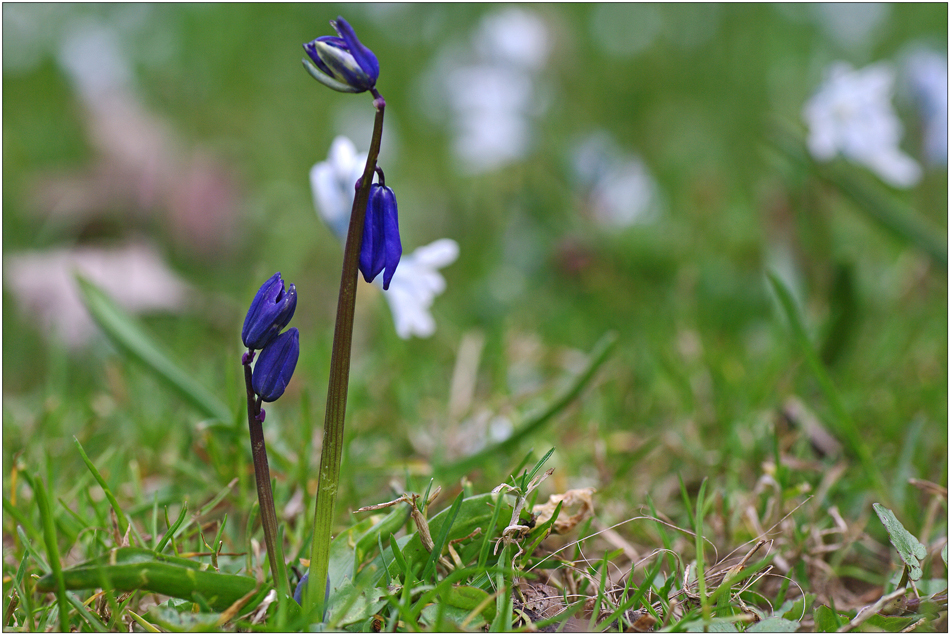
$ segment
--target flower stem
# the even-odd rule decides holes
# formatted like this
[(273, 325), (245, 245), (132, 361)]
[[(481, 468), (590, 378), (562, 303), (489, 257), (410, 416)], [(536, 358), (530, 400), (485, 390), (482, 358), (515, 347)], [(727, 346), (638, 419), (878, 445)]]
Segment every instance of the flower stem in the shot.
[(319, 472), (310, 565), (310, 574), (304, 597), (305, 613), (310, 614), (324, 598), (323, 580), (328, 580), (329, 552), (335, 502), (338, 488), (344, 440), (344, 422), (347, 398), (355, 304), (358, 279), (359, 255), (370, 186), (372, 182), (380, 147), (386, 101), (373, 89), (376, 112), (373, 135), (362, 177), (355, 196), (345, 246), (330, 369), (322, 448)]
[(252, 374), (250, 364), (253, 355), (248, 353), (243, 362), (246, 385), (248, 412), (248, 422), (255, 474), (267, 555), (274, 583), (282, 598), (291, 597), (290, 589), (282, 554), (278, 542), (278, 527), (262, 425), (260, 402), (256, 397), (252, 387)]

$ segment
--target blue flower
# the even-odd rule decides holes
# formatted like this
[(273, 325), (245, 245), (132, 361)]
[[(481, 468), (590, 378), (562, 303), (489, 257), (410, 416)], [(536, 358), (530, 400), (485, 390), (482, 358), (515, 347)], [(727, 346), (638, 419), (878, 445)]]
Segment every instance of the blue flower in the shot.
[[(302, 604), (302, 598), (303, 592), (309, 580), (309, 571), (303, 575), (295, 589), (294, 594), (294, 599), (298, 604)], [(324, 606), (328, 603), (330, 591), (330, 578), (328, 573), (324, 601)]]
[(261, 286), (254, 298), (245, 319), (242, 331), (242, 341), (249, 349), (258, 350), (265, 348), (289, 322), (294, 314), (297, 301), (297, 296), (294, 284), (289, 284), (289, 289), (285, 290), (281, 275), (277, 272)]
[(400, 259), (402, 251), (398, 225), (398, 214), (396, 201), (393, 190), (383, 185), (373, 184), (371, 186), (364, 224), (359, 263), (359, 268), (367, 282), (372, 282), (379, 273), (385, 269), (383, 280), (383, 289), (387, 290)]
[(273, 402), (282, 395), (294, 372), (299, 356), (299, 334), (297, 328), (290, 328), (279, 336), (262, 350), (252, 374), (252, 387), (254, 391), (265, 402)]
[[(384, 296), (389, 303), (398, 336), (404, 340), (412, 336), (423, 338), (431, 337), (437, 328), (430, 310), (435, 298), (446, 290), (446, 282), (439, 270), (453, 263), (459, 256), (459, 246), (454, 240), (443, 238), (400, 257), (398, 269), (391, 278), (391, 283)], [(367, 153), (357, 153), (356, 147), (347, 137), (339, 136), (333, 142), (327, 160), (314, 165), (309, 175), (315, 208), (322, 219), (341, 242), (345, 242), (355, 192), (353, 185), (362, 176)], [(373, 283), (382, 288), (382, 281), (378, 279)]]
[(361, 43), (352, 28), (341, 16), (335, 21), (329, 22), (340, 36), (321, 36), (303, 46), (311, 60), (303, 59), (304, 66), (313, 77), (328, 87), (341, 92), (358, 93), (373, 89), (379, 76), (379, 63), (373, 52)]
[(294, 594), (294, 599), (298, 604), (302, 604), (302, 595), (305, 585), (309, 579), (309, 570), (303, 576), (298, 583), (295, 589)]

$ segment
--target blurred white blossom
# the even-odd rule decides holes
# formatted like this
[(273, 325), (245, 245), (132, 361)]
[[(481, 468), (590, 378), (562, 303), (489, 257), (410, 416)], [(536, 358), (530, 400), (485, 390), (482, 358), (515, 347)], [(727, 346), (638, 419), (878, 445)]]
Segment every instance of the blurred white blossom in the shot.
[(891, 103), (895, 74), (887, 63), (877, 63), (856, 71), (846, 62), (836, 62), (829, 67), (825, 81), (818, 90), (804, 105), (803, 116), (809, 129), (808, 147), (813, 157), (820, 161), (827, 161), (839, 154), (872, 170), (882, 179), (893, 186), (905, 188), (916, 184), (922, 176), (920, 166), (899, 148), (902, 126)]
[(54, 333), (71, 348), (79, 348), (86, 344), (96, 331), (96, 327), (82, 303), (74, 276), (77, 272), (101, 288), (128, 312), (177, 311), (183, 308), (189, 288), (166, 264), (156, 249), (148, 243), (133, 242), (117, 248), (77, 247), (15, 253), (4, 257), (4, 276), (6, 283), (21, 306), (22, 311), (36, 321), (47, 332)]
[[(446, 285), (444, 278), (438, 270), (453, 263), (459, 255), (459, 247), (455, 240), (444, 238), (417, 249), (412, 253), (403, 256), (391, 281), (389, 291), (382, 291), (389, 304), (393, 317), (397, 334), (401, 339), (407, 339), (413, 335), (422, 338), (430, 337), (435, 331), (436, 326), (430, 311), (434, 298), (444, 292)], [(381, 289), (381, 283), (378, 278), (374, 283)]]
[(77, 22), (74, 29), (65, 34), (57, 55), (60, 66), (66, 71), (78, 91), (91, 107), (95, 107), (97, 100), (111, 93), (130, 90), (132, 75), (129, 59), (122, 49), (122, 45), (116, 29), (93, 20), (86, 22)]
[(845, 47), (855, 51), (869, 50), (889, 25), (889, 19), (892, 12), (890, 4), (885, 3), (869, 2), (804, 3), (812, 12), (815, 23), (824, 31), (826, 36), (836, 45)]
[(918, 50), (908, 56), (904, 66), (908, 84), (922, 121), (923, 145), (924, 155), (929, 163), (936, 165), (946, 165), (948, 160), (948, 69), (947, 56), (931, 50)]
[(362, 175), (367, 157), (366, 153), (357, 153), (355, 146), (351, 140), (343, 136), (337, 136), (332, 143), (327, 160), (314, 165), (310, 172), (310, 183), (315, 209), (334, 235), (341, 241), (345, 241), (355, 192), (355, 185)]
[(607, 134), (601, 132), (590, 135), (582, 140), (574, 150), (572, 158), (574, 174), (594, 220), (601, 225), (616, 227), (626, 227), (634, 224), (651, 222), (662, 212), (663, 202), (659, 187), (646, 165), (638, 155), (621, 151)]
[[(373, 282), (381, 291), (389, 304), (398, 337), (405, 339), (414, 336), (427, 339), (435, 332), (436, 326), (430, 310), (435, 298), (445, 290), (446, 282), (438, 270), (453, 263), (459, 255), (459, 245), (453, 240), (444, 238), (417, 249), (412, 253), (403, 255), (387, 290), (383, 290), (380, 277)], [(310, 172), (310, 181), (314, 204), (318, 214), (338, 240), (345, 243), (355, 192), (355, 185), (365, 168), (366, 153), (357, 153), (355, 146), (347, 137), (339, 136), (332, 143), (328, 159), (313, 166)]]
[(535, 14), (515, 8), (505, 10), (486, 15), (481, 21), (474, 39), (476, 47), (483, 59), (527, 70), (541, 70), (545, 65), (549, 52), (550, 44), (546, 26)]
[(425, 88), (429, 93), (422, 100), (426, 107), (440, 112), (427, 112), (439, 120), (444, 113), (454, 137), (452, 147), (461, 168), (468, 173), (487, 172), (520, 160), (526, 156), (533, 142), (533, 118), (545, 109), (546, 102), (540, 75), (544, 68), (552, 46), (548, 29), (543, 20), (532, 12), (519, 8), (505, 8), (484, 16), (473, 32), (470, 45), (460, 47), (453, 41), (444, 49), (426, 76)]

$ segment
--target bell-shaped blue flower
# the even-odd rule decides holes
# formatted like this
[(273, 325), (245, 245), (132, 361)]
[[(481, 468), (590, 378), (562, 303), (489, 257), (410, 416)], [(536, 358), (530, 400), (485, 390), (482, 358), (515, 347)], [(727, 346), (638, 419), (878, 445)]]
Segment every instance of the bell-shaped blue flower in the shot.
[(308, 72), (321, 83), (337, 91), (357, 93), (366, 91), (374, 88), (379, 75), (379, 63), (373, 52), (361, 43), (352, 28), (341, 16), (335, 21), (330, 21), (339, 36), (321, 36), (303, 46), (311, 60), (303, 59), (303, 63)]
[[(309, 579), (309, 570), (302, 577), (296, 587), (294, 593), (294, 599), (298, 604), (302, 604), (302, 596)], [(330, 591), (330, 578), (328, 573), (327, 578), (324, 602), (325, 606), (328, 603)]]
[(290, 328), (267, 345), (261, 352), (252, 375), (252, 387), (254, 391), (265, 402), (273, 402), (282, 395), (294, 372), (299, 356), (299, 334), (297, 328)]
[(370, 191), (364, 223), (359, 263), (359, 268), (367, 282), (371, 282), (385, 269), (383, 280), (383, 288), (387, 291), (402, 254), (401, 240), (399, 235), (397, 203), (393, 191), (384, 185), (372, 184)]
[(286, 291), (279, 271), (261, 286), (254, 298), (245, 319), (242, 331), (242, 340), (245, 346), (253, 350), (259, 350), (265, 348), (280, 332), (290, 321), (294, 314), (297, 301), (295, 285), (291, 283)]

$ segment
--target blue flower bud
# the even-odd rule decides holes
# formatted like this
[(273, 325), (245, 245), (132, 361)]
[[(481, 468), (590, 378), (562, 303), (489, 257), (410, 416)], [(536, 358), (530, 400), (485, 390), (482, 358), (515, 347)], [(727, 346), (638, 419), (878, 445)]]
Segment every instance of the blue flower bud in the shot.
[(300, 580), (297, 585), (294, 592), (294, 599), (298, 604), (302, 604), (302, 594), (304, 590), (305, 586), (309, 579), (309, 570)]
[[(294, 592), (294, 599), (298, 604), (302, 604), (302, 595), (309, 578), (309, 570), (303, 576), (298, 583)], [(327, 578), (326, 589), (325, 593), (324, 604), (328, 603), (330, 590), (330, 578), (328, 573)]]
[(261, 352), (252, 375), (252, 387), (254, 391), (265, 402), (273, 402), (282, 395), (294, 372), (299, 356), (299, 334), (297, 328), (290, 328), (266, 346)]
[(303, 59), (304, 66), (311, 75), (320, 82), (336, 91), (357, 93), (373, 89), (379, 76), (379, 63), (373, 52), (361, 43), (352, 28), (341, 16), (335, 21), (330, 21), (339, 36), (321, 36), (303, 46), (311, 60)]
[(379, 273), (385, 269), (383, 288), (387, 291), (402, 254), (401, 240), (399, 234), (397, 205), (393, 190), (383, 185), (371, 184), (365, 219), (360, 253), (359, 268), (367, 282), (372, 282)]
[(277, 272), (261, 286), (254, 298), (245, 319), (242, 331), (242, 341), (249, 349), (258, 350), (265, 348), (289, 322), (294, 314), (297, 301), (295, 286), (291, 283), (286, 291), (279, 272)]

